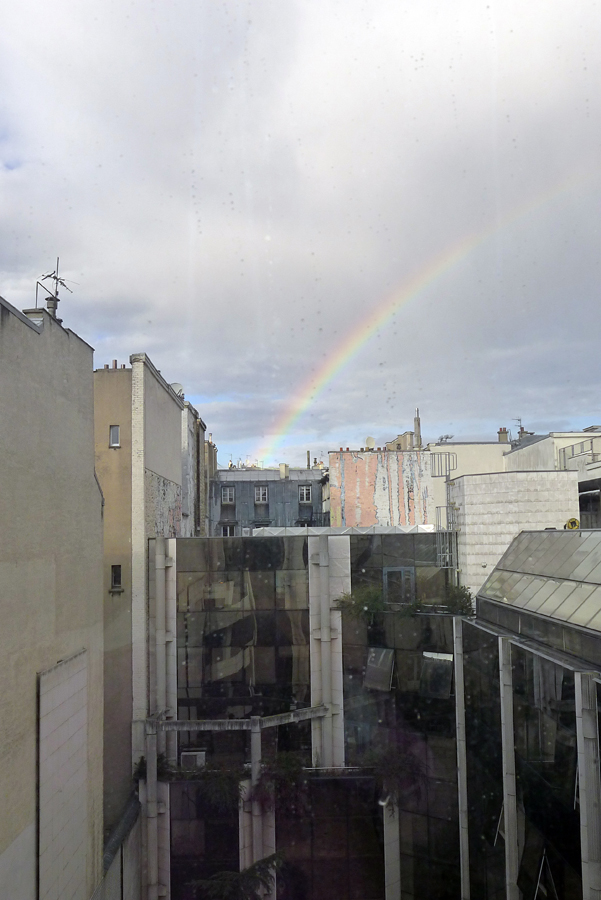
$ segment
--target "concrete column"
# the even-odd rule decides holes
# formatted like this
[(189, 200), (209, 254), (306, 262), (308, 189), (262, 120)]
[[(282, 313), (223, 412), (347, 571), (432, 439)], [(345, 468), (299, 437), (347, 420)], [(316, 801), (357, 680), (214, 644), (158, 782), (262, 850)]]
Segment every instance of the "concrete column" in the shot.
[[(176, 719), (178, 706), (177, 695), (177, 588), (176, 555), (176, 539), (168, 539), (165, 543), (165, 608), (166, 630), (165, 638), (166, 660), (166, 719)], [(168, 731), (166, 735), (166, 753), (168, 761), (174, 765), (177, 761), (177, 731)]]
[(511, 659), (511, 644), (507, 638), (499, 637), (500, 696), (503, 780), (503, 796), (505, 847), (506, 900), (519, 900), (520, 894), (517, 884), (519, 865), (517, 826), (517, 809), (513, 707), (513, 685)]
[[(251, 716), (251, 787), (254, 788), (259, 780), (261, 769), (261, 721), (259, 716)], [(262, 809), (260, 803), (253, 799), (252, 804), (252, 824), (253, 862), (257, 862), (263, 858), (263, 830)]]
[(390, 799), (383, 810), (384, 854), (385, 882), (385, 900), (401, 900), (400, 848), (399, 813), (394, 803)]
[[(165, 712), (166, 706), (166, 671), (165, 622), (165, 540), (163, 536), (157, 535), (155, 541), (155, 641), (156, 663), (155, 713), (161, 714)], [(165, 753), (165, 735), (163, 731), (158, 737), (158, 752)]]
[(147, 852), (147, 900), (158, 900), (158, 825), (157, 816), (158, 812), (157, 801), (157, 737), (156, 726), (147, 723), (146, 742), (146, 824), (147, 838), (146, 842)]
[[(310, 668), (311, 690), (311, 706), (322, 706), (322, 691), (323, 687), (321, 669), (321, 591), (319, 537), (310, 536), (308, 540), (309, 570), (309, 608), (310, 630)], [(312, 766), (322, 766), (322, 718), (315, 718), (311, 720), (312, 738)]]
[(466, 736), (465, 723), (465, 704), (462, 620), (454, 616), (453, 621), (455, 698), (456, 733), (457, 755), (458, 790), (459, 835), (461, 878), (461, 900), (470, 900), (468, 810)]
[(131, 529), (132, 573), (131, 577), (132, 587), (132, 760), (133, 766), (145, 753), (145, 738), (144, 725), (148, 712), (149, 700), (147, 686), (148, 673), (146, 559), (145, 504), (145, 406), (144, 385), (145, 371), (144, 354), (134, 354), (129, 358), (132, 365), (132, 471), (131, 475), (132, 493), (132, 520)]
[(601, 793), (599, 735), (598, 725), (596, 684), (591, 675), (584, 673), (575, 673), (575, 694), (577, 741), (580, 812), (580, 823), (582, 866), (583, 900), (601, 900)]
[(322, 703), (326, 706), (328, 711), (322, 721), (322, 766), (330, 768), (333, 764), (332, 681), (332, 659), (329, 580), (329, 566), (328, 535), (320, 535), (319, 542), (320, 621), (321, 672), (322, 680)]

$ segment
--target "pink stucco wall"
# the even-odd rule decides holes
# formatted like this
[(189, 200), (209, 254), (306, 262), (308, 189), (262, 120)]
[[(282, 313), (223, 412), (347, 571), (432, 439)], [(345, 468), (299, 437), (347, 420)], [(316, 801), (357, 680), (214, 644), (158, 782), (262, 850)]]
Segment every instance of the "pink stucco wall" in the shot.
[(408, 525), (433, 524), (435, 520), (434, 496), (430, 466), (430, 453), (422, 451), (397, 452), (393, 451), (342, 451), (329, 453), (330, 496), (331, 500), (331, 526)]

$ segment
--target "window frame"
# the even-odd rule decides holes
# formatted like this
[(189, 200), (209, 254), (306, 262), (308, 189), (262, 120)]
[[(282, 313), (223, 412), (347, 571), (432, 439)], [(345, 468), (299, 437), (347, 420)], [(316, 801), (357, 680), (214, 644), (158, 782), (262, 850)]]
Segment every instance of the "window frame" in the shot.
[[(309, 485), (299, 485), (299, 503), (306, 504), (312, 504), (312, 485), (308, 484)], [(308, 497), (306, 496), (308, 492)]]
[[(109, 448), (114, 449), (121, 447), (120, 440), (120, 426), (115, 424), (109, 426)], [(117, 441), (113, 440), (114, 434), (114, 429), (116, 429), (116, 435)]]
[(236, 526), (234, 525), (221, 525), (221, 537), (234, 537), (236, 536), (235, 532)]
[(263, 505), (268, 504), (268, 485), (255, 485), (254, 492), (254, 499), (255, 505)]
[(235, 487), (230, 485), (221, 485), (221, 505), (235, 505)]
[(110, 593), (119, 593), (124, 592), (123, 579), (123, 569), (121, 564), (112, 564), (111, 568)]

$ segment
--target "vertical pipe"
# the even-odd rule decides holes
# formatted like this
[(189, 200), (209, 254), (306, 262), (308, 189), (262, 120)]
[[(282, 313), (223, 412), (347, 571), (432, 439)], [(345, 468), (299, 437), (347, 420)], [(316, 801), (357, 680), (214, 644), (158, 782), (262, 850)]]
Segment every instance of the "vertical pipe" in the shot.
[(501, 712), (502, 757), (503, 775), (503, 797), (505, 844), (506, 900), (519, 900), (520, 894), (517, 883), (519, 865), (517, 831), (517, 808), (513, 710), (513, 687), (511, 657), (511, 644), (507, 638), (499, 637), (500, 702)]
[(599, 900), (601, 896), (601, 786), (599, 763), (599, 736), (597, 712), (596, 684), (591, 675), (584, 673), (575, 673), (575, 692), (580, 814), (583, 900)]
[(148, 867), (148, 900), (158, 900), (158, 841), (157, 800), (157, 740), (156, 723), (147, 723), (146, 729), (146, 815), (147, 837)]
[[(155, 545), (155, 573), (156, 577), (155, 594), (155, 635), (156, 659), (155, 712), (160, 715), (165, 711), (167, 705), (166, 700), (166, 678), (165, 615), (165, 539), (157, 534)], [(158, 752), (165, 752), (165, 734), (161, 733), (158, 742)]]
[[(254, 789), (258, 782), (260, 776), (261, 766), (261, 719), (257, 716), (251, 716), (251, 789)], [(252, 830), (253, 852), (253, 862), (257, 862), (263, 858), (263, 822), (262, 811), (260, 803), (253, 798), (252, 803)]]
[[(165, 542), (165, 605), (166, 639), (166, 701), (167, 719), (177, 719), (177, 590), (176, 567), (176, 548), (177, 544), (175, 539), (170, 539)], [(167, 731), (166, 736), (166, 753), (168, 761), (174, 765), (177, 761), (177, 731)]]
[(401, 900), (400, 846), (400, 831), (399, 812), (394, 802), (390, 799), (384, 803), (383, 814), (384, 858), (385, 890), (385, 900)]
[(322, 690), (322, 702), (327, 708), (326, 716), (322, 720), (322, 765), (330, 768), (333, 764), (332, 684), (331, 622), (329, 587), (329, 566), (328, 535), (319, 535), (319, 575), (320, 597), (320, 635)]
[(457, 760), (458, 784), (459, 839), (461, 882), (461, 900), (470, 900), (469, 860), (468, 804), (467, 789), (467, 764), (465, 718), (464, 660), (463, 655), (463, 622), (459, 617), (453, 617), (455, 697)]

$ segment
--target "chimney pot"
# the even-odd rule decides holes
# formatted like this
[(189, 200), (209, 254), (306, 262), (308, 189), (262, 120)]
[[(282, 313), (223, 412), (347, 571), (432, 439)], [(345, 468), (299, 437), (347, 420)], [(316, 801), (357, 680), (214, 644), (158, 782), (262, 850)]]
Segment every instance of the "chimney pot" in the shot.
[(117, 369), (117, 361), (115, 358), (112, 362), (112, 367), (113, 369)]
[(109, 369), (109, 364), (104, 364), (104, 369), (107, 370)]

